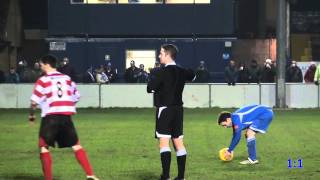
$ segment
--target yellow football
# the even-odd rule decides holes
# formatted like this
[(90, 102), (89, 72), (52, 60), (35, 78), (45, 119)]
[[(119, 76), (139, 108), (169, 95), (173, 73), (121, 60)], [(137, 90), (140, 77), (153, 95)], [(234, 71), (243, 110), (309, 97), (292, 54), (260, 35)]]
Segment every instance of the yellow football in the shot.
[(225, 161), (231, 161), (232, 160), (234, 155), (232, 151), (231, 156), (231, 158), (230, 159), (226, 159), (225, 154), (225, 153), (228, 149), (229, 148), (224, 148), (219, 151), (219, 156), (220, 160)]

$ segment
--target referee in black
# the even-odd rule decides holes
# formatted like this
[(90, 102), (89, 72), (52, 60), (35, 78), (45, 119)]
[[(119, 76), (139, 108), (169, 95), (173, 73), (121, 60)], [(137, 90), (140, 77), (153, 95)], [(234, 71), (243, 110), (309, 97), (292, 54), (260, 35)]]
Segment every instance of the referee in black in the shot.
[(172, 139), (176, 153), (178, 169), (178, 175), (174, 180), (183, 180), (185, 168), (187, 152), (183, 143), (183, 110), (182, 93), (184, 88), (185, 82), (195, 80), (195, 75), (193, 71), (185, 69), (176, 65), (175, 60), (178, 50), (176, 46), (172, 44), (163, 44), (161, 48), (159, 56), (160, 62), (163, 66), (155, 71), (151, 75), (147, 88), (147, 93), (154, 93), (154, 104), (157, 108), (156, 115), (156, 124), (155, 137), (159, 139), (159, 144), (162, 167), (162, 174), (160, 178), (162, 180), (169, 180), (170, 176), (171, 150), (169, 144), (170, 139)]

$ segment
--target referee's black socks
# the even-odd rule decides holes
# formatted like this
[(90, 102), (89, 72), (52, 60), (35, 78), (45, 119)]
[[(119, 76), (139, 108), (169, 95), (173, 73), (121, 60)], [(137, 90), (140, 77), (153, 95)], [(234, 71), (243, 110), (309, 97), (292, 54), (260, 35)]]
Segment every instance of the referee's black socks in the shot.
[(177, 159), (178, 171), (178, 179), (184, 179), (185, 168), (186, 160), (187, 153), (185, 148), (183, 149), (181, 149), (176, 152)]
[(171, 155), (171, 151), (169, 147), (164, 147), (160, 149), (161, 160), (162, 166), (162, 177), (163, 179), (167, 179), (171, 176), (169, 175), (170, 171)]

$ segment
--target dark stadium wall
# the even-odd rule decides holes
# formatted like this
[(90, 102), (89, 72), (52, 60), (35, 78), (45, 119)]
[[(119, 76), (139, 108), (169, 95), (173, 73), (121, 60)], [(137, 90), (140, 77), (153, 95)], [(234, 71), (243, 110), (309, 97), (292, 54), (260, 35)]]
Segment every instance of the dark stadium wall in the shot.
[(175, 37), (179, 36), (188, 37), (229, 36), (234, 34), (234, 0), (212, 0), (211, 4), (151, 4), (87, 4), (70, 4), (70, 1), (62, 0), (49, 0), (48, 5), (48, 32), (49, 36), (64, 36), (68, 35), (81, 36), (97, 36), (101, 37), (114, 36), (119, 36), (150, 37), (159, 36), (164, 37), (168, 36)]
[[(125, 70), (126, 50), (130, 49), (137, 50), (146, 50), (150, 49), (159, 50), (160, 45), (164, 43), (173, 43), (177, 45), (180, 51), (176, 60), (178, 64), (195, 70), (201, 60), (205, 61), (211, 74), (212, 79), (211, 82), (219, 82), (223, 81), (223, 72), (227, 61), (223, 60), (222, 54), (229, 51), (225, 46), (225, 37), (234, 37), (234, 0), (212, 0), (210, 4), (110, 4), (70, 4), (70, 1), (62, 0), (48, 0), (48, 33), (49, 41), (62, 41), (67, 42), (66, 51), (49, 51), (60, 58), (67, 55), (70, 59), (70, 63), (77, 69), (78, 73), (83, 73), (90, 67), (96, 68), (100, 65), (105, 63), (104, 57), (106, 53), (110, 55), (113, 66), (118, 69), (120, 80), (123, 75)], [(68, 41), (69, 37), (80, 39), (79, 41)]]
[(90, 39), (80, 38), (76, 41), (69, 41), (62, 38), (58, 39), (51, 39), (51, 41), (66, 41), (66, 51), (50, 51), (50, 53), (56, 55), (60, 60), (65, 56), (69, 57), (71, 65), (74, 66), (78, 73), (83, 73), (90, 67), (96, 68), (105, 63), (105, 55), (109, 53), (113, 67), (117, 68), (119, 73), (120, 80), (123, 76), (125, 69), (126, 50), (130, 49), (133, 50), (148, 50), (152, 49), (157, 50), (157, 58), (160, 45), (166, 43), (173, 43), (177, 45), (179, 49), (179, 53), (176, 60), (178, 64), (188, 68), (196, 69), (200, 61), (205, 61), (208, 68), (211, 74), (211, 82), (223, 82), (223, 74), (224, 68), (228, 61), (222, 59), (222, 54), (229, 51), (229, 49), (225, 47), (225, 41), (231, 39), (197, 39), (197, 40), (189, 38), (173, 39), (101, 39), (103, 38)]
[[(89, 55), (86, 41), (83, 39), (79, 39), (79, 41), (67, 42), (66, 45), (66, 51), (55, 51), (49, 50), (49, 54), (55, 55), (58, 59), (61, 62), (64, 57), (68, 57), (70, 61), (70, 63), (75, 69), (77, 73), (80, 73), (85, 72), (88, 66), (87, 62), (91, 60), (92, 59)], [(88, 60), (86, 59), (91, 58)]]

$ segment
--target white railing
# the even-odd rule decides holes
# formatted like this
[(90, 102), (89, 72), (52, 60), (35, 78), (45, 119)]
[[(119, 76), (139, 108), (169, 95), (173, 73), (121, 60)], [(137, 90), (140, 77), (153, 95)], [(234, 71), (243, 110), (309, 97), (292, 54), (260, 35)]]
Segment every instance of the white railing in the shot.
[[(183, 98), (185, 107), (194, 108), (201, 108), (220, 107), (225, 108), (238, 107), (249, 104), (263, 104), (274, 107), (275, 103), (275, 84), (238, 84), (235, 86), (229, 86), (225, 84), (187, 84), (185, 88)], [(89, 84), (78, 84), (78, 88), (81, 94), (81, 99), (77, 106), (81, 108), (91, 107), (98, 108), (121, 107), (138, 107), (140, 108), (153, 106), (153, 95), (146, 93), (146, 84), (113, 84), (109, 85)], [(286, 86), (286, 100), (289, 108), (320, 108), (320, 87), (313, 84), (289, 83)], [(0, 84), (0, 108), (28, 108), (30, 103), (30, 98), (34, 84)]]

